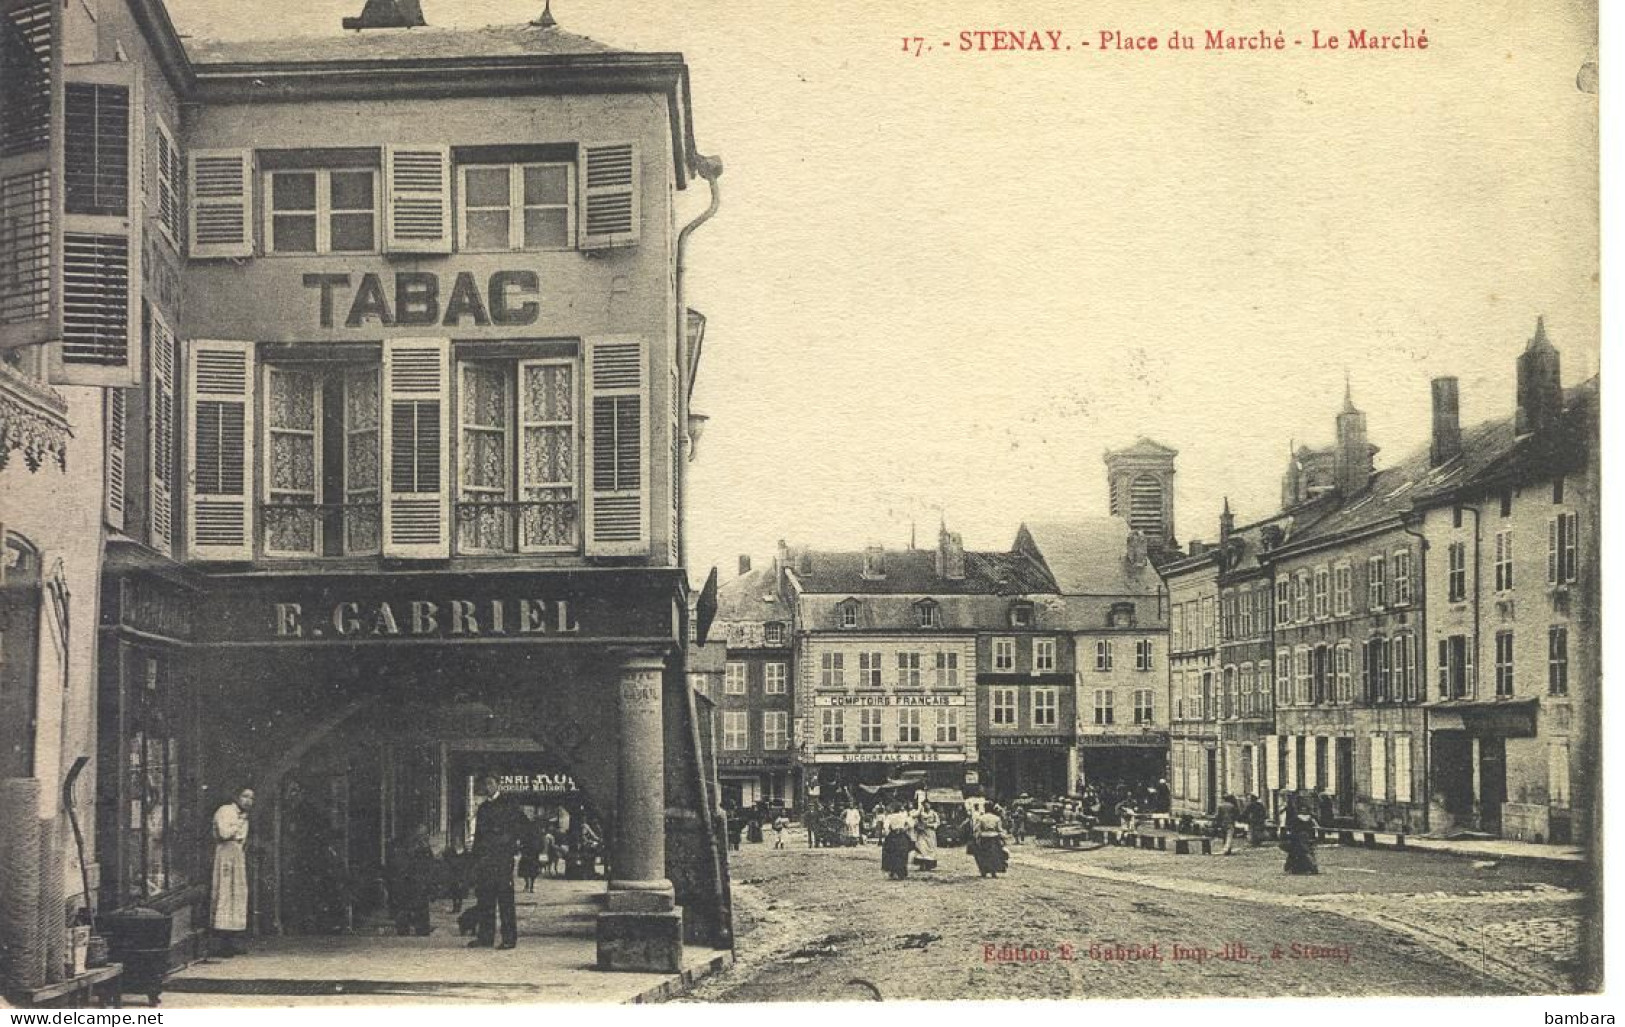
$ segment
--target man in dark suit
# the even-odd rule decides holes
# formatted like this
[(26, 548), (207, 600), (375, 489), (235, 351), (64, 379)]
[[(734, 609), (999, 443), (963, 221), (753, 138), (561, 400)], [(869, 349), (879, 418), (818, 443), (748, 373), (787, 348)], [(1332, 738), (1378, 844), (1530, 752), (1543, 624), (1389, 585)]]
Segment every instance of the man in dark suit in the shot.
[(476, 791), (487, 798), (477, 811), (471, 863), (476, 900), (476, 937), (468, 947), (492, 947), (496, 939), (497, 920), (501, 920), (501, 941), (497, 949), (512, 949), (516, 947), (517, 929), (515, 918), (514, 857), (527, 821), (522, 808), (516, 800), (501, 793), (494, 775), (482, 774), (477, 781)]

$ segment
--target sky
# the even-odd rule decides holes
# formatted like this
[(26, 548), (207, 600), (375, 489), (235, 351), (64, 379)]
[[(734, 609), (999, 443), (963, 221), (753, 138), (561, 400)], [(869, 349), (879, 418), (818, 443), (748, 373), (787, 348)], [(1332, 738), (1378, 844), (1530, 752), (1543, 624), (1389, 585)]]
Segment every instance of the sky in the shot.
[[(1464, 424), (1512, 414), (1515, 359), (1542, 314), (1570, 385), (1599, 370), (1597, 93), (1580, 88), (1582, 65), (1597, 61), (1595, 11), (1586, 3), (1285, 3), (1225, 1), (1066, 3), (740, 3), (699, 0), (656, 7), (608, 0), (557, 0), (552, 9), (562, 28), (630, 49), (683, 52), (690, 67), (697, 148), (724, 161), (721, 211), (691, 241), (687, 299), (709, 322), (693, 407), (711, 417), (691, 465), (687, 517), (691, 575), (734, 574), (736, 554), (770, 557), (777, 539), (826, 547), (931, 543), (942, 518), (974, 549), (1007, 549), (1021, 521), (1105, 514), (1104, 451), (1146, 435), (1178, 450), (1175, 517), (1179, 539), (1213, 538), (1225, 496), (1242, 523), (1274, 511), (1289, 442), (1328, 445), (1346, 381), (1367, 416), (1379, 466), (1427, 443), (1430, 377), (1458, 376)], [(361, 0), (167, 0), (181, 32), (221, 39), (334, 33)], [(542, 0), (422, 0), (428, 22), (449, 27), (530, 21)], [(1391, 52), (1311, 51), (1312, 38), (1356, 30), (1428, 32), (1428, 49)], [(1166, 37), (1180, 30), (1202, 47), (1205, 29), (1284, 35), (1284, 52), (1168, 51)], [(1059, 52), (960, 52), (961, 31), (1061, 32)], [(1157, 37), (1157, 52), (1100, 49), (1101, 30)], [(698, 181), (681, 202), (683, 219), (704, 209), (707, 191)], [(917, 35), (932, 49), (915, 57), (902, 42)]]

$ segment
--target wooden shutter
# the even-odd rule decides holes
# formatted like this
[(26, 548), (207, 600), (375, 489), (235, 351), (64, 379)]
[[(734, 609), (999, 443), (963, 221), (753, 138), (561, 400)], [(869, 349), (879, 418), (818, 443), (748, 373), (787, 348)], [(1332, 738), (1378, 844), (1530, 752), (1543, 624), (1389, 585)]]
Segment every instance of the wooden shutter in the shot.
[(176, 340), (174, 334), (156, 309), (148, 303), (146, 321), (148, 330), (147, 349), (149, 365), (147, 373), (148, 419), (147, 429), (148, 513), (148, 543), (162, 553), (170, 553), (173, 542), (175, 440), (174, 435), (176, 405)]
[(449, 340), (429, 338), (385, 339), (383, 355), (384, 395), (382, 419), (387, 458), (386, 493), (383, 509), (383, 555), (406, 559), (436, 559), (450, 556), (449, 395), (450, 389)]
[(584, 251), (636, 245), (639, 240), (640, 217), (640, 167), (637, 145), (634, 141), (581, 145), (578, 159), (580, 182), (579, 246)]
[(63, 96), (62, 4), (53, 0), (0, 0), (0, 131), (0, 225), (4, 226), (5, 259), (0, 260), (0, 350), (53, 341), (60, 333), (61, 188)]
[(124, 527), (124, 514), (126, 479), (126, 397), (123, 389), (108, 389), (106, 393), (105, 411), (106, 431), (104, 518), (109, 527), (122, 531)]
[(591, 421), (586, 434), (589, 474), (586, 551), (588, 555), (615, 556), (647, 555), (649, 547), (649, 481), (648, 380), (642, 339), (622, 336), (586, 339)]
[(385, 212), (385, 248), (388, 252), (445, 254), (452, 252), (450, 151), (448, 146), (390, 146), (385, 148), (386, 201)]
[(255, 433), (255, 411), (253, 391), (254, 343), (242, 341), (193, 340), (188, 363), (188, 394), (191, 414), (188, 424), (188, 556), (195, 560), (247, 561), (253, 558), (254, 518), (252, 479)]
[(252, 152), (248, 149), (195, 150), (190, 154), (189, 217), (190, 256), (194, 258), (240, 258), (253, 256), (252, 208), (253, 204)]
[(51, 352), (51, 380), (56, 384), (113, 387), (133, 385), (141, 380), (141, 252), (135, 226), (138, 220), (139, 179), (143, 151), (139, 64), (124, 62), (73, 66), (65, 90), (64, 151), (60, 339)]

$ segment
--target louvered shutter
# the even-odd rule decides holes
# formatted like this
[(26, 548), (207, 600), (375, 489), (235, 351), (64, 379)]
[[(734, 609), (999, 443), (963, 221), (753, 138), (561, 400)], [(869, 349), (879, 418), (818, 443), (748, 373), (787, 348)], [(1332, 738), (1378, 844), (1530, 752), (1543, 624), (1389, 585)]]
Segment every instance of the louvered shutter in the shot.
[(73, 66), (65, 90), (64, 151), (60, 339), (51, 352), (51, 380), (58, 384), (112, 387), (133, 385), (141, 379), (141, 253), (136, 232), (142, 147), (139, 65), (131, 62)]
[(637, 144), (632, 142), (615, 142), (580, 146), (579, 167), (580, 188), (579, 243), (581, 250), (593, 250), (636, 245), (639, 240), (640, 218), (640, 167)]
[(174, 334), (158, 312), (149, 304), (147, 308), (147, 350), (148, 358), (147, 389), (149, 418), (147, 426), (148, 514), (148, 543), (162, 553), (168, 554), (173, 544), (173, 496), (174, 435), (176, 390), (176, 342)]
[(108, 389), (106, 393), (105, 411), (106, 429), (104, 516), (108, 526), (121, 532), (124, 528), (124, 514), (126, 479), (126, 397), (123, 389)]
[(188, 556), (195, 560), (242, 561), (253, 559), (254, 516), (251, 467), (254, 459), (255, 413), (253, 390), (254, 343), (242, 341), (193, 340), (188, 365), (188, 394), (191, 414), (188, 426)]
[(62, 140), (63, 90), (62, 4), (53, 0), (0, 0), (0, 221), (5, 259), (0, 259), (0, 349), (47, 343), (60, 333), (60, 279), (55, 276), (61, 244), (62, 191), (53, 184), (61, 181), (62, 147), (52, 142)]
[(189, 217), (190, 256), (194, 258), (240, 258), (253, 256), (252, 208), (253, 204), (252, 152), (247, 149), (193, 151), (190, 156)]
[(649, 549), (648, 426), (648, 383), (643, 342), (639, 337), (598, 337), (585, 340), (591, 401), (587, 436), (588, 469), (586, 554), (612, 557), (646, 555)]
[(383, 508), (383, 554), (388, 557), (411, 559), (447, 558), (450, 552), (449, 409), (449, 340), (428, 338), (385, 339), (383, 355), (384, 395), (382, 424), (387, 456), (386, 496)]
[(450, 150), (448, 146), (389, 146), (385, 150), (386, 204), (385, 247), (389, 252), (446, 254), (452, 251)]

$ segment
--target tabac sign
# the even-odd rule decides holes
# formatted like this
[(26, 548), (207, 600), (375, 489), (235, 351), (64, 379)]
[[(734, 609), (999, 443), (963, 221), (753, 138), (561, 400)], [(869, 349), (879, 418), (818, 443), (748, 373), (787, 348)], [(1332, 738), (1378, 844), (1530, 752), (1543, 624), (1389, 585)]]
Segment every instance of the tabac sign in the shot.
[(533, 270), (498, 270), (483, 278), (468, 271), (446, 276), (427, 271), (397, 271), (388, 280), (373, 271), (357, 276), (345, 273), (305, 273), (301, 284), (316, 295), (319, 325), (332, 329), (340, 317), (345, 328), (359, 328), (372, 325), (417, 327), (438, 326), (447, 327), (528, 326), (539, 319), (539, 275)]
[(432, 573), (270, 577), (220, 583), (197, 609), (197, 634), (216, 645), (397, 645), (429, 642), (470, 645), (606, 642), (671, 642), (680, 631), (675, 612), (681, 596), (680, 572), (612, 571), (592, 573)]

